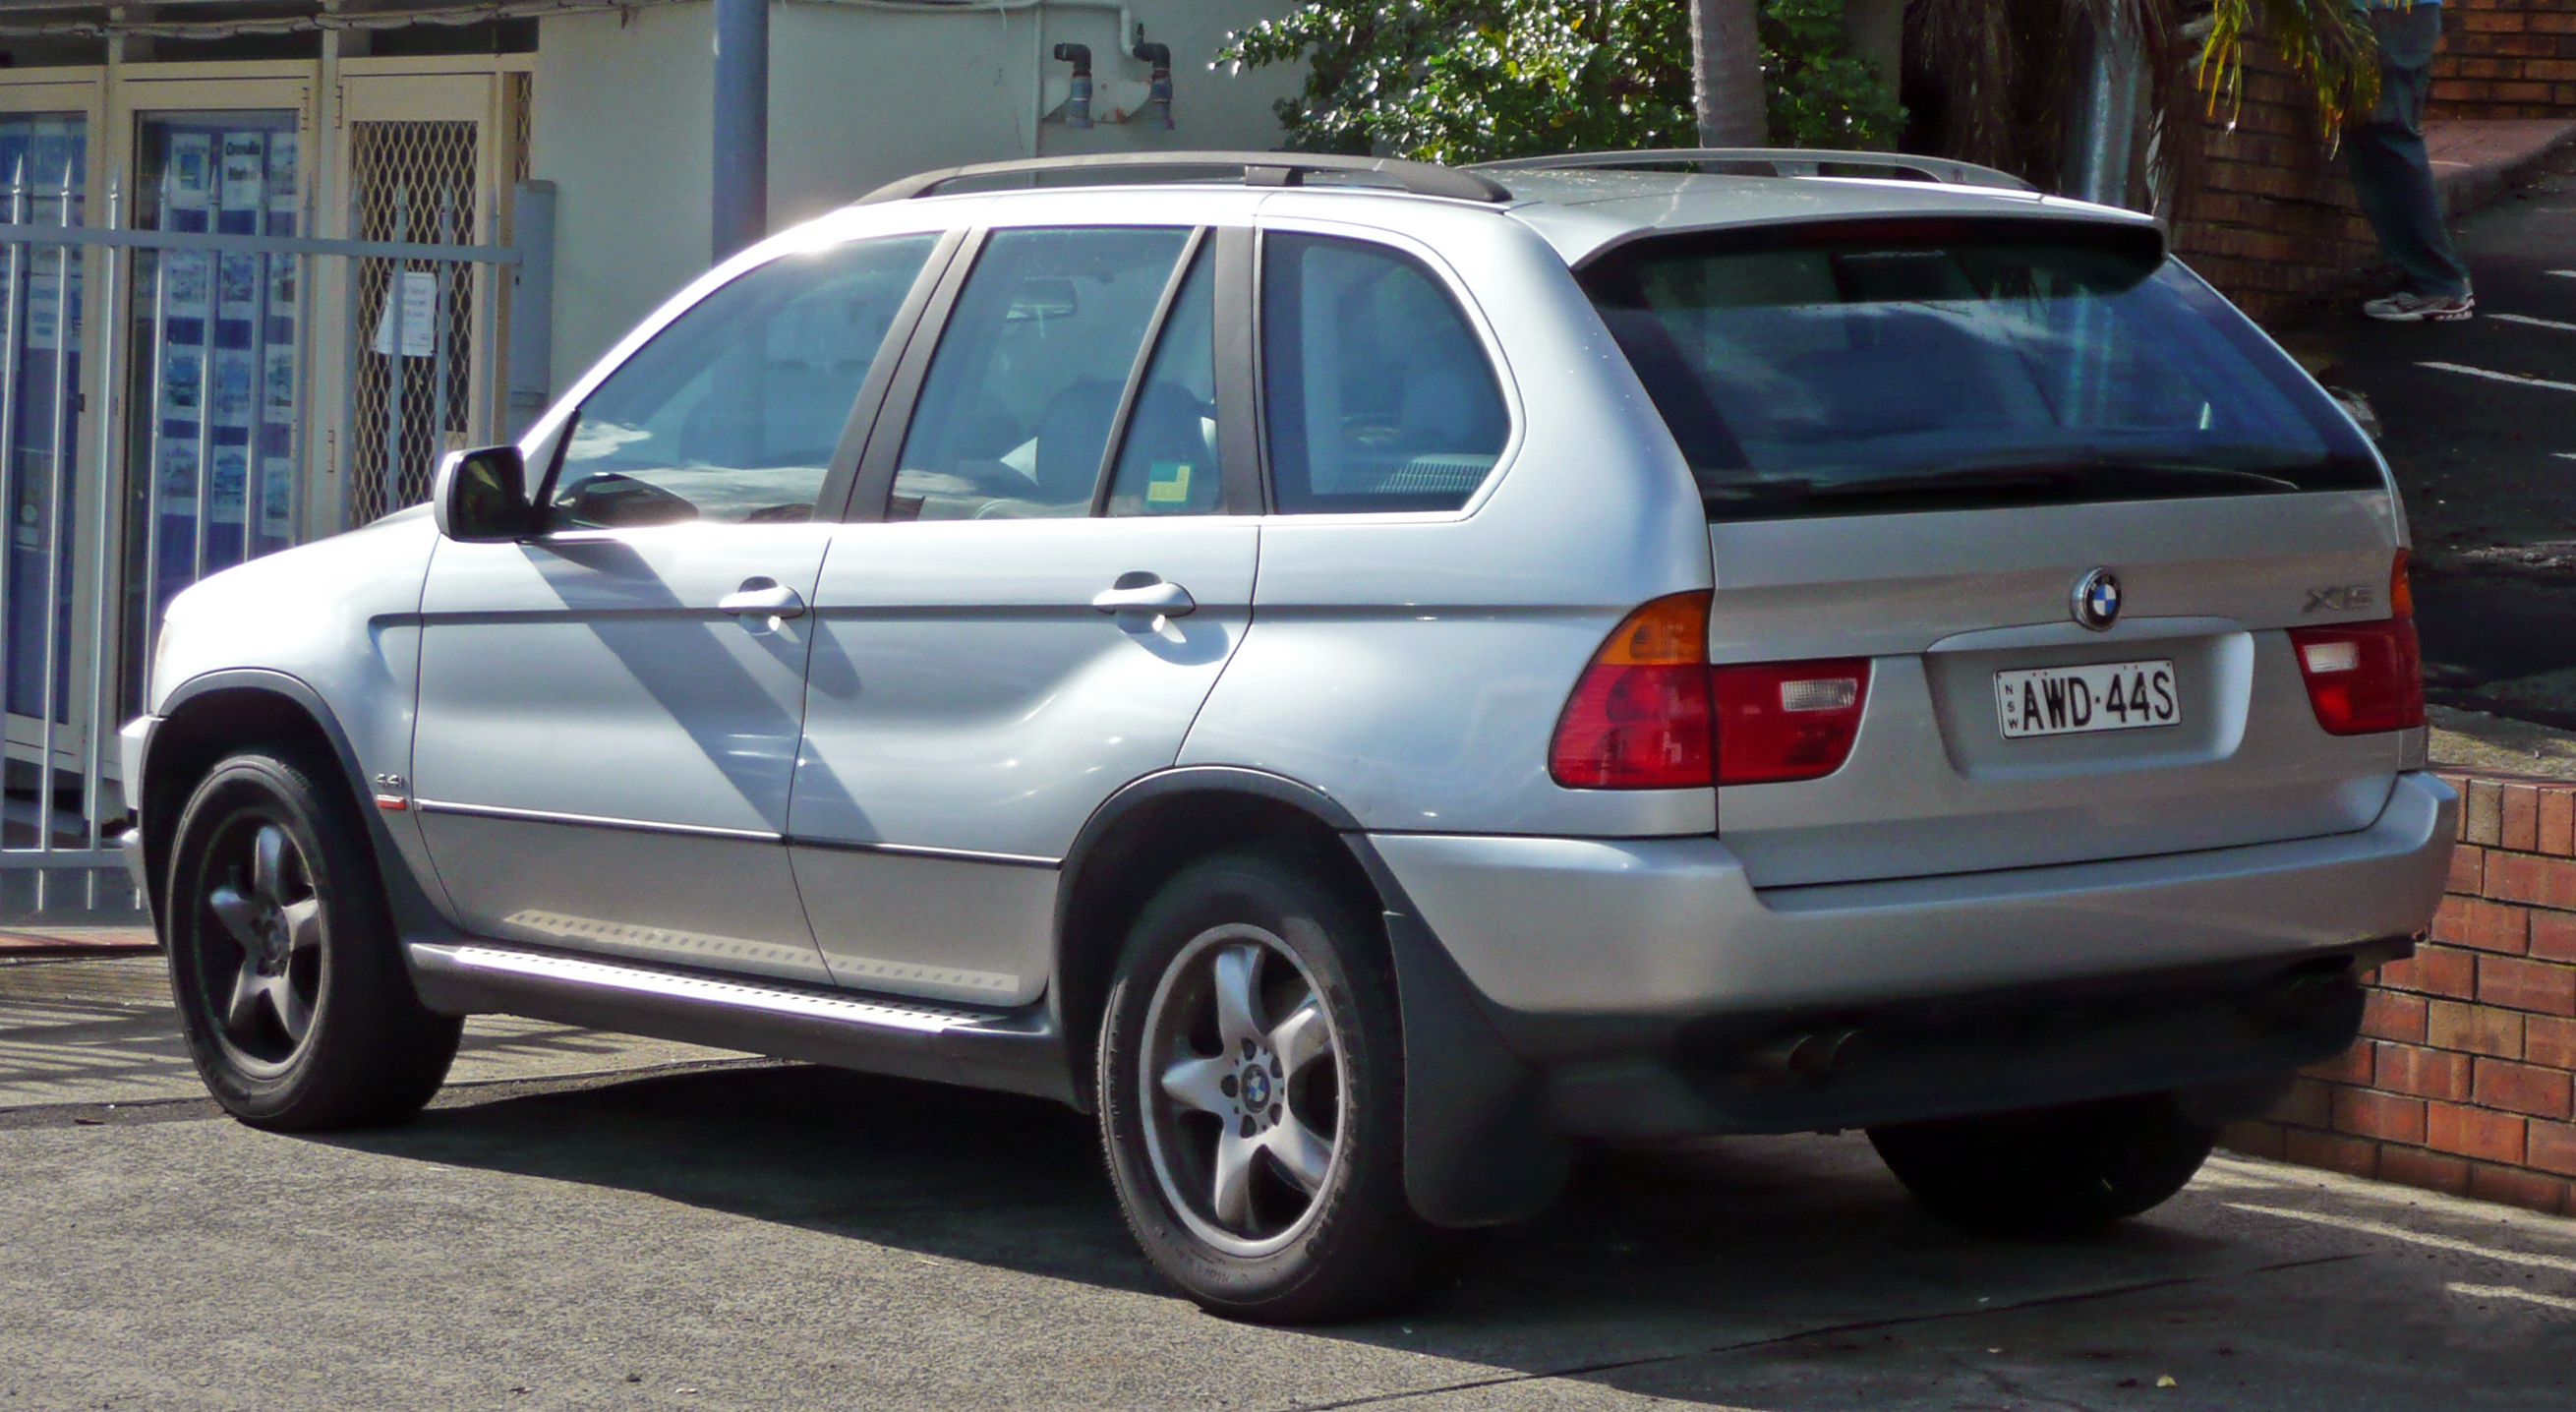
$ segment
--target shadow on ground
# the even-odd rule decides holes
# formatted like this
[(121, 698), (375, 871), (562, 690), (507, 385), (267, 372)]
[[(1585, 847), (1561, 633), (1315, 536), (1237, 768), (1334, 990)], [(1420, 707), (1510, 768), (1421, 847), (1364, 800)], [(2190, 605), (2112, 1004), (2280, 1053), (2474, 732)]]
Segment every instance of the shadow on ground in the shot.
[[(2555, 1372), (2576, 1342), (2530, 1338), (2527, 1323), (2459, 1324), (2423, 1304), (2420, 1271), (2398, 1281), (2364, 1278), (2357, 1262), (2410, 1249), (2321, 1225), (2248, 1215), (2225, 1194), (2271, 1181), (2218, 1174), (2156, 1215), (2098, 1239), (2055, 1244), (1995, 1243), (1962, 1236), (1921, 1217), (1859, 1139), (1807, 1136), (1590, 1153), (1565, 1201), (1539, 1222), (1459, 1240), (1432, 1295), (1402, 1316), (1307, 1332), (1476, 1366), (1451, 1392), (1463, 1407), (1553, 1388), (1537, 1405), (1618, 1404), (1625, 1394), (1761, 1407), (2073, 1405), (2180, 1373), (2206, 1395), (2262, 1399), (2213, 1405), (2304, 1405), (2307, 1380), (2357, 1381), (2346, 1407), (2424, 1406), (2481, 1385), (2494, 1406), (2551, 1405)], [(331, 1139), (364, 1152), (608, 1187), (937, 1257), (1145, 1295), (1164, 1292), (1122, 1229), (1088, 1118), (1046, 1102), (811, 1068), (783, 1067), (693, 1074), (435, 1110), (406, 1128)]]

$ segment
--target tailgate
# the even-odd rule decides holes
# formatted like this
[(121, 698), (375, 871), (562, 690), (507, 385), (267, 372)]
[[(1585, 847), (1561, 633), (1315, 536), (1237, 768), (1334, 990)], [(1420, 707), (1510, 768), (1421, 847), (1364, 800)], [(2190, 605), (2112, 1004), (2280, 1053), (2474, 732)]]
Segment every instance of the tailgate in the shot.
[[(1730, 787), (1720, 791), (1720, 830), (1758, 887), (1938, 874), (2186, 851), (2346, 832), (2370, 825), (2419, 733), (2330, 736), (2317, 724), (2286, 628), (2383, 617), (2394, 530), (2384, 494), (2326, 493), (1714, 524), (1713, 663), (1867, 654), (1873, 665), (1861, 728), (1845, 766), (1820, 780)], [(2102, 663), (2170, 663), (2176, 720), (2155, 726), (2005, 737), (1997, 676)], [(2112, 570), (2122, 586), (2123, 611), (2108, 632), (2079, 626), (2069, 608), (2073, 586), (2096, 567)]]

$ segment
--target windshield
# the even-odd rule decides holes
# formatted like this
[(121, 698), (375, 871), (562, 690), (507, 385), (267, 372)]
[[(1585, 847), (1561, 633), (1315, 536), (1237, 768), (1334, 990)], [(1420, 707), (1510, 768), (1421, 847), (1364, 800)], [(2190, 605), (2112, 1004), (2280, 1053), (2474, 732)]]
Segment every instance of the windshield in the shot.
[(2383, 483), (2365, 445), (2328, 399), (2217, 294), (2155, 248), (2152, 231), (2119, 227), (1920, 220), (1704, 233), (1651, 239), (1616, 248), (1579, 275), (1682, 448), (1714, 518), (2380, 487)]

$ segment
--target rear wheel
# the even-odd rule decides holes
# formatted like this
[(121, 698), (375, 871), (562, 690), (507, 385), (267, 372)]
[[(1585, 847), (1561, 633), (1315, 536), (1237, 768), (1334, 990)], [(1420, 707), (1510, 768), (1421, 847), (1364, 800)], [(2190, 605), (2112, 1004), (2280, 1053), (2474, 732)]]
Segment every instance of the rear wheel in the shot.
[(1099, 1057), (1098, 1088), (1106, 1156), (1131, 1229), (1156, 1267), (1205, 1308), (1234, 1317), (1280, 1322), (1345, 1317), (1382, 1307), (1410, 1291), (1424, 1233), (1408, 1207), (1402, 1185), (1402, 1044), (1391, 968), (1374, 932), (1331, 886), (1306, 871), (1263, 856), (1234, 855), (1199, 863), (1172, 879), (1143, 911), (1131, 934), (1109, 997)]
[(311, 1130), (395, 1121), (413, 1115), (435, 1093), (455, 1052), (462, 1021), (423, 1008), (411, 986), (359, 818), (328, 767), (291, 748), (267, 747), (232, 754), (213, 769), (188, 800), (174, 835), (164, 931), (183, 1031), (211, 1095), (235, 1117), (265, 1128)]
[(2002, 1234), (2055, 1235), (2082, 1233), (2143, 1212), (2167, 1200), (2191, 1180), (2213, 1147), (2216, 1128), (2187, 1119), (2173, 1096), (2156, 1093), (2036, 1111), (1870, 1128), (1869, 1138), (1890, 1169), (1931, 1213), (1964, 1227)]

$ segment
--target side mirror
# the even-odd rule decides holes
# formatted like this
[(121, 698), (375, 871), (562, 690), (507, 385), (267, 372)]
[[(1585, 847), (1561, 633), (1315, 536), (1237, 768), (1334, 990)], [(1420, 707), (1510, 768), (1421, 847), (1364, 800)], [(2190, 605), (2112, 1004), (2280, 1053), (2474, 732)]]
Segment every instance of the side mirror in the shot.
[(444, 536), (463, 542), (503, 542), (521, 539), (535, 530), (536, 517), (526, 498), (524, 461), (520, 450), (513, 444), (452, 452), (442, 460), (434, 480), (432, 501), (436, 526)]

